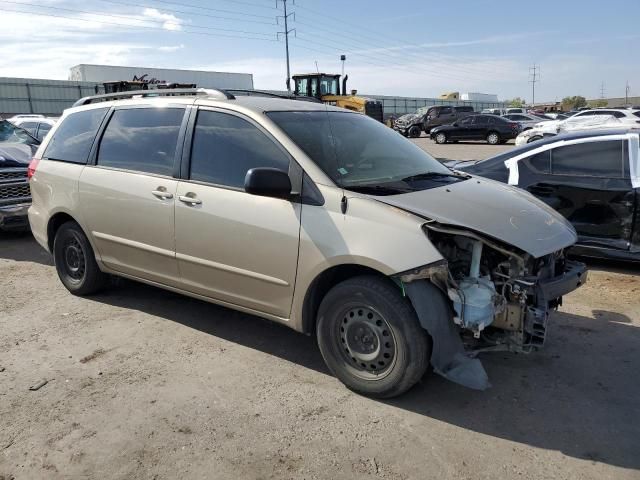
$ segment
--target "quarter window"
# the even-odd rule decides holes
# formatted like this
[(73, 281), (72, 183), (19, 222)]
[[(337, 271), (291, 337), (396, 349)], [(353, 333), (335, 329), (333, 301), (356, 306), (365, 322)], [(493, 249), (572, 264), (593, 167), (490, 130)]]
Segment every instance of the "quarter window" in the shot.
[(97, 160), (97, 164), (102, 166), (170, 176), (173, 172), (178, 137), (185, 110), (181, 108), (138, 108), (115, 110), (106, 128), (101, 141)]
[(551, 158), (552, 174), (557, 175), (584, 176), (593, 176), (609, 178), (622, 178), (624, 171), (623, 161), (624, 155), (624, 142), (620, 140), (611, 141), (591, 142), (559, 147), (552, 150)]
[(190, 179), (199, 181), (237, 188), (244, 188), (244, 182), (246, 174), (250, 169), (260, 167), (268, 167), (277, 168), (287, 172), (289, 168), (289, 158), (274, 142), (255, 126), (249, 122), (234, 115), (224, 113), (202, 110), (198, 114), (193, 138), (190, 169)]
[(68, 115), (57, 129), (48, 144), (43, 156), (46, 159), (62, 161), (81, 164), (86, 164), (93, 141), (98, 130), (109, 108), (98, 108), (89, 110), (79, 111)]

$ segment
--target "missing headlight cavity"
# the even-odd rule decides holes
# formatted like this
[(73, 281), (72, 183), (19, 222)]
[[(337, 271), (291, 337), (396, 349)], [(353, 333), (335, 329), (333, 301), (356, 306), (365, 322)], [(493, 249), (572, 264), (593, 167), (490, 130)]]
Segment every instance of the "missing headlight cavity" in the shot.
[[(432, 363), (436, 371), (451, 380), (472, 388), (485, 388), (489, 385), (485, 373), (478, 361), (471, 358), (480, 351), (503, 350), (528, 353), (544, 344), (549, 311), (560, 305), (561, 297), (547, 287), (544, 281), (555, 282), (567, 267), (562, 251), (537, 258), (474, 232), (430, 222), (423, 226), (432, 243), (446, 260), (398, 276), (424, 327), (434, 339)], [(434, 307), (423, 299), (429, 295), (422, 284), (430, 284), (438, 288), (447, 307), (445, 312), (442, 307)]]

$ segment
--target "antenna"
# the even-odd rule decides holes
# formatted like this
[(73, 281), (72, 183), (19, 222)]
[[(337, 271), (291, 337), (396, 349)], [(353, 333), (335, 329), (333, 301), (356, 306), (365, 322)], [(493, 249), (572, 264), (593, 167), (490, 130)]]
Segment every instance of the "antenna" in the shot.
[[(286, 57), (287, 76), (286, 81), (286, 85), (289, 95), (291, 94), (290, 81), (290, 66), (289, 43), (289, 34), (293, 32), (296, 36), (296, 29), (288, 30), (288, 18), (292, 15), (295, 21), (295, 12), (287, 13), (287, 0), (276, 0), (276, 8), (278, 8), (278, 2), (283, 2), (284, 15), (280, 16), (276, 16), (276, 21), (279, 26), (279, 19), (282, 18), (284, 19), (284, 32), (277, 32), (277, 37), (279, 40), (280, 35), (284, 35), (285, 39)], [(295, 0), (291, 0), (293, 3), (295, 6)]]

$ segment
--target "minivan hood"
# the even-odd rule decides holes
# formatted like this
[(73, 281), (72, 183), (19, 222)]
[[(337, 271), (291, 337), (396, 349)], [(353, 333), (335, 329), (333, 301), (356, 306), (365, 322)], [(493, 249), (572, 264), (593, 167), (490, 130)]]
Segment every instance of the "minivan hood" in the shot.
[(537, 258), (570, 246), (577, 241), (577, 236), (574, 228), (567, 220), (543, 202), (523, 190), (480, 177), (473, 177), (469, 179), (443, 187), (391, 196), (375, 197), (380, 201), (442, 224), (461, 227), (483, 234), (520, 249)]

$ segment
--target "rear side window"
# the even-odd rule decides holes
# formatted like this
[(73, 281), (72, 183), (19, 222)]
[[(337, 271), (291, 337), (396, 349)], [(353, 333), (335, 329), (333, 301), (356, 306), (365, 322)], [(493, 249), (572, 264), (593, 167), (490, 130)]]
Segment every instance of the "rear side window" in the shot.
[(86, 164), (91, 147), (95, 136), (109, 108), (94, 109), (76, 112), (69, 115), (63, 120), (61, 125), (57, 129), (50, 141), (43, 155), (46, 159), (63, 161), (73, 163)]
[(635, 111), (637, 112), (633, 112), (633, 115), (637, 116), (635, 117), (640, 117), (640, 111)]
[(110, 120), (106, 128), (100, 144), (97, 160), (97, 165), (155, 174), (171, 176), (173, 172), (178, 137), (185, 110), (181, 108), (137, 108), (116, 110)]
[(244, 188), (244, 182), (247, 171), (253, 168), (262, 167), (268, 167), (277, 168), (287, 172), (289, 168), (289, 157), (268, 137), (250, 122), (233, 115), (218, 112), (201, 110), (198, 114), (193, 138), (190, 168), (190, 179), (197, 181), (238, 188)]
[(38, 130), (37, 137), (40, 141), (42, 141), (48, 132), (51, 130), (52, 126), (48, 124), (42, 123), (41, 123)]
[(557, 175), (584, 176), (592, 176), (610, 178), (622, 178), (624, 174), (624, 142), (620, 140), (608, 140), (610, 141), (591, 142), (564, 146), (553, 149), (551, 158), (552, 174)]
[(534, 155), (528, 158), (528, 162), (531, 167), (537, 171), (541, 173), (550, 173), (551, 169), (551, 150), (547, 150)]

